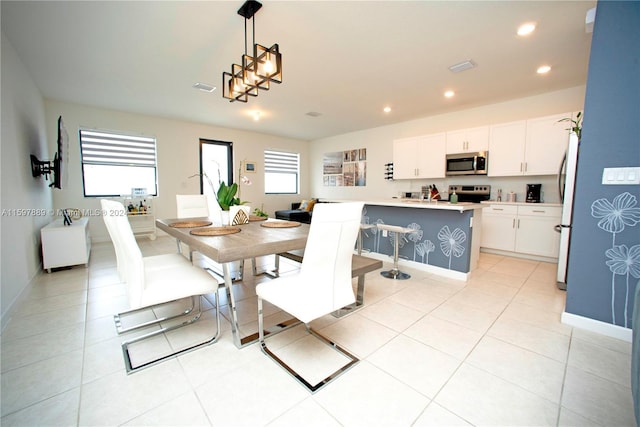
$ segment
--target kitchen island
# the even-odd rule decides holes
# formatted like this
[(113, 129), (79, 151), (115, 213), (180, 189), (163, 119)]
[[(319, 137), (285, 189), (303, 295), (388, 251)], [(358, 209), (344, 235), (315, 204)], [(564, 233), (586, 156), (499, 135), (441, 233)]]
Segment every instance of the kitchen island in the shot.
[[(482, 205), (478, 203), (452, 203), (440, 201), (428, 202), (415, 199), (388, 199), (386, 200), (365, 200), (362, 223), (375, 224), (381, 223), (412, 228), (415, 232), (407, 233), (400, 241), (400, 264), (452, 278), (466, 281), (470, 272), (476, 269), (480, 250), (482, 215)], [(387, 261), (394, 252), (394, 233), (386, 233), (375, 228), (362, 228), (363, 251), (368, 256)], [(343, 202), (347, 200), (321, 200), (325, 202)]]

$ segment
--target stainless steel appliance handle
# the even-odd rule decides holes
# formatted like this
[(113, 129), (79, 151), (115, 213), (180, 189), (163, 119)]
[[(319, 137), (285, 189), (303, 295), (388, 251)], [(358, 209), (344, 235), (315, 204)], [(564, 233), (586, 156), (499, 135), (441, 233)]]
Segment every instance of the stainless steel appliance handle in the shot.
[(473, 159), (473, 164), (472, 166), (474, 174), (476, 171), (477, 173), (477, 157), (479, 156), (474, 156)]
[(557, 181), (559, 194), (561, 202), (564, 202), (564, 187), (562, 181), (562, 172), (565, 166), (565, 164), (567, 160), (567, 153), (565, 150), (565, 153), (561, 162), (560, 167), (558, 173), (558, 177)]

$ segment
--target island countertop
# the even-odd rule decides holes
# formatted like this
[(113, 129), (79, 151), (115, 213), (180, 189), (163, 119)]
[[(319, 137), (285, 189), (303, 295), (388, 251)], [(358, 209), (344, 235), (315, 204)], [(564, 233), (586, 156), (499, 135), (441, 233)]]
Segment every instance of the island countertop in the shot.
[[(379, 199), (377, 200), (359, 200), (367, 205), (412, 208), (446, 210), (457, 211), (461, 212), (484, 208), (484, 206), (479, 203), (461, 202), (453, 204), (447, 201), (423, 201), (416, 199)], [(354, 200), (325, 199), (321, 199), (321, 201), (332, 202), (343, 202), (356, 201)]]

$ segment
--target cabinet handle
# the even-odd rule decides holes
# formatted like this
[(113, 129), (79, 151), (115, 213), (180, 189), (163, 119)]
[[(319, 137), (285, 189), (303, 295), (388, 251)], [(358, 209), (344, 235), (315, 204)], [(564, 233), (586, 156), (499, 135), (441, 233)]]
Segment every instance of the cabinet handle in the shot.
[(532, 210), (532, 212), (537, 213), (544, 213), (547, 211), (543, 210)]
[(492, 208), (493, 211), (502, 211), (505, 209), (501, 208)]
[(518, 219), (517, 222), (517, 227), (519, 230), (520, 226), (520, 219)]
[(514, 217), (512, 224), (512, 228), (515, 228), (515, 223), (516, 219)]
[(528, 171), (527, 170), (528, 164), (527, 162), (524, 162), (524, 172)]
[(520, 171), (523, 172), (523, 162), (521, 162)]

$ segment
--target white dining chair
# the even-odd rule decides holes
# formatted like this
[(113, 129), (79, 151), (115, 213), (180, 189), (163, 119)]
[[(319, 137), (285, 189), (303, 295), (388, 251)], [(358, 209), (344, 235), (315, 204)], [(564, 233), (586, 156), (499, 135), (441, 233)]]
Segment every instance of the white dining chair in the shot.
[[(194, 195), (176, 194), (177, 217), (181, 219), (196, 218), (210, 218), (210, 201), (208, 195)], [(181, 241), (177, 240), (178, 251), (186, 255), (190, 261), (193, 261), (193, 252), (190, 247)], [(215, 222), (220, 220), (218, 214), (218, 218), (212, 217), (211, 220)], [(217, 206), (217, 201), (213, 201)]]
[[(301, 267), (298, 273), (288, 276), (282, 276), (271, 281), (257, 284), (258, 305), (259, 341), (263, 352), (282, 367), (313, 393), (324, 386), (358, 362), (358, 358), (310, 328), (310, 322), (355, 302), (351, 274), (353, 253), (360, 226), (361, 215), (364, 204), (356, 202), (330, 203), (315, 206)], [(316, 384), (311, 384), (267, 347), (264, 334), (263, 301), (269, 302), (303, 322), (310, 333), (338, 351), (349, 359), (348, 363)]]
[[(154, 325), (161, 326), (153, 331), (123, 342), (122, 347), (127, 372), (130, 373), (191, 350), (217, 341), (220, 335), (220, 315), (218, 294), (219, 282), (203, 270), (194, 266), (180, 254), (172, 254), (143, 257), (129, 223), (123, 205), (117, 201), (102, 200), (103, 217), (115, 249), (119, 275), (126, 285), (129, 309), (113, 316), (119, 334)], [(179, 350), (144, 363), (133, 367), (129, 350), (130, 345), (192, 323), (199, 319), (202, 313), (201, 306), (201, 298), (208, 294), (215, 294), (215, 311), (216, 331), (212, 338), (183, 350)], [(151, 310), (175, 301), (190, 298), (192, 306), (174, 315), (160, 317), (122, 329), (122, 321), (124, 317)], [(178, 324), (170, 321), (184, 316), (186, 318)], [(165, 326), (168, 322), (172, 326)]]
[(179, 218), (209, 217), (210, 210), (208, 196), (204, 195), (190, 195), (176, 194), (177, 212), (178, 219)]

